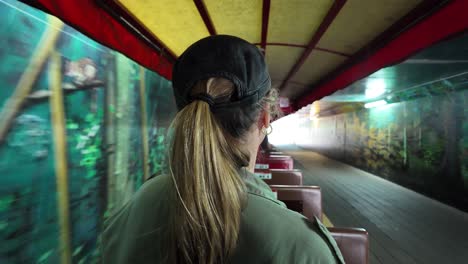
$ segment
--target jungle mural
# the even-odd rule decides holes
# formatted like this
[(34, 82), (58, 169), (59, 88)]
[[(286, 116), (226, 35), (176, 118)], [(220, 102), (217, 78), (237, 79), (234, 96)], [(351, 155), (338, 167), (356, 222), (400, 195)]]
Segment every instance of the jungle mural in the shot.
[(99, 259), (98, 240), (105, 219), (127, 201), (146, 179), (164, 170), (167, 128), (175, 112), (171, 85), (169, 81), (146, 69), (122, 55), (95, 42), (53, 17), (14, 0), (0, 1), (0, 19), (2, 23), (0, 43), (0, 80), (2, 86), (0, 96), (0, 263), (97, 263)]

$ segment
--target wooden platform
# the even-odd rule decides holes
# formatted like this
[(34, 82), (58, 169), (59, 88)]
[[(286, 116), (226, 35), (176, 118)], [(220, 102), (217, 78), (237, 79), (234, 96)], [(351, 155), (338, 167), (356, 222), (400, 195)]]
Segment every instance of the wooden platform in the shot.
[(313, 152), (289, 148), (283, 150), (295, 158), (295, 169), (303, 169), (304, 184), (317, 185), (322, 187), (324, 212), (335, 226), (346, 227), (363, 227), (370, 233), (370, 264), (419, 263), (429, 264), (436, 263), (468, 263), (468, 214), (448, 206), (376, 176), (342, 163), (335, 161)]

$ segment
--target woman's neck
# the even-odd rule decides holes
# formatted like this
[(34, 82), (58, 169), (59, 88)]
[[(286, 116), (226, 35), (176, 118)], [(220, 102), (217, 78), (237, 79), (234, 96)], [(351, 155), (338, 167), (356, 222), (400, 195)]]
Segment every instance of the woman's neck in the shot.
[(260, 145), (263, 140), (263, 137), (259, 137), (259, 133), (260, 133), (258, 129), (254, 129), (243, 143), (247, 148), (246, 150), (249, 152), (250, 156), (249, 164), (246, 168), (248, 172), (254, 173), (257, 156), (259, 148)]
[(250, 166), (246, 167), (247, 171), (252, 172), (250, 173), (254, 173), (255, 165), (255, 157), (252, 161), (252, 157), (249, 163), (249, 165)]
[(249, 148), (250, 158), (249, 164), (246, 168), (249, 172), (254, 173), (255, 167), (258, 151), (258, 146), (256, 146), (256, 148), (254, 144), (252, 144), (253, 147)]

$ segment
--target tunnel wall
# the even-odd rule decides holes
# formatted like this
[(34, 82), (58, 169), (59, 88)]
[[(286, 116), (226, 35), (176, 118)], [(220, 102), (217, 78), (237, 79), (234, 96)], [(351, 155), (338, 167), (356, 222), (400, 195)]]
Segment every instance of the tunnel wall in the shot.
[(330, 157), (347, 163), (389, 180), (393, 181), (468, 211), (468, 107), (468, 90), (462, 90), (439, 96), (426, 97), (415, 100), (391, 104), (381, 107), (368, 109), (310, 120), (309, 116), (297, 117), (295, 121), (300, 127), (295, 138), (295, 143), (300, 146), (317, 151)]
[(166, 130), (175, 113), (175, 106), (170, 82), (157, 74), (142, 67), (124, 56), (97, 43), (68, 26), (42, 12), (14, 0), (0, 2), (0, 56), (2, 63), (0, 67), (0, 131), (5, 131), (0, 138), (0, 263), (69, 263), (60, 261), (67, 251), (73, 263), (99, 263), (98, 238), (106, 219), (122, 206), (150, 175), (161, 173), (164, 163)]

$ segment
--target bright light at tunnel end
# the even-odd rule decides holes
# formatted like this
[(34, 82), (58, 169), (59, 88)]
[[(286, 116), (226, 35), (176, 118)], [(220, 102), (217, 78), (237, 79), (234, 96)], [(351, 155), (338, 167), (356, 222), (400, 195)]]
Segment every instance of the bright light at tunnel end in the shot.
[(386, 84), (384, 80), (382, 79), (370, 79), (367, 81), (365, 94), (366, 98), (370, 98), (369, 99), (378, 97), (382, 95), (386, 92)]
[(282, 118), (273, 122), (272, 124), (273, 132), (267, 137), (270, 143), (276, 146), (287, 145), (291, 145), (295, 144), (295, 140), (298, 127), (298, 115), (299, 114), (295, 113)]

